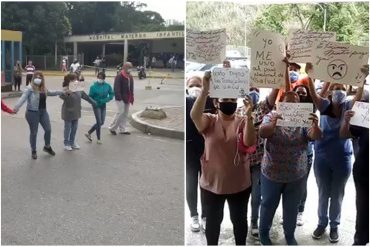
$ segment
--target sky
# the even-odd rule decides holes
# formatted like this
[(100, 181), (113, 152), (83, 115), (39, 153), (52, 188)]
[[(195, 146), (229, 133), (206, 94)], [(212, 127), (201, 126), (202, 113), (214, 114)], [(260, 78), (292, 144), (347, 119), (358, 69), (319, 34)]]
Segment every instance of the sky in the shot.
[(149, 10), (154, 11), (160, 13), (163, 19), (165, 20), (170, 19), (174, 19), (180, 21), (184, 21), (185, 19), (185, 1), (181, 0), (182, 1), (154, 0), (149, 0), (145, 1), (139, 1), (147, 4), (147, 6), (144, 10)]

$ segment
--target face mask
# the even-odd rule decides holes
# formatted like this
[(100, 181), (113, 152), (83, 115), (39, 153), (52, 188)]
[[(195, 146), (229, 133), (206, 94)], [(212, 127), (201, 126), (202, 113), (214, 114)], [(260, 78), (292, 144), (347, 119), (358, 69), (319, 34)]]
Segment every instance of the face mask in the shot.
[(105, 80), (99, 79), (98, 78), (98, 83), (102, 84), (104, 81)]
[(226, 115), (227, 115), (231, 116), (230, 115), (234, 114), (237, 108), (237, 103), (231, 102), (221, 102), (219, 103), (220, 107), (220, 111)]
[(252, 99), (253, 104), (256, 105), (258, 103), (259, 99), (259, 97), (260, 97), (258, 92), (256, 91), (251, 91), (249, 94), (249, 95)]
[(35, 78), (33, 82), (34, 82), (35, 85), (40, 85), (42, 81), (43, 80), (39, 78)]
[(294, 71), (291, 71), (289, 72), (290, 80), (291, 83), (295, 83), (298, 79), (299, 77), (299, 73), (298, 73)]
[(201, 88), (197, 87), (192, 87), (188, 89), (188, 94), (191, 96), (196, 98), (199, 97), (200, 93), (201, 95)]
[(129, 68), (125, 71), (130, 74), (133, 70), (130, 68)]
[(346, 96), (346, 92), (342, 90), (334, 90), (332, 94), (332, 99), (333, 103), (340, 104), (342, 104), (345, 100)]
[(307, 96), (299, 95), (300, 101), (301, 102), (306, 102), (307, 98)]

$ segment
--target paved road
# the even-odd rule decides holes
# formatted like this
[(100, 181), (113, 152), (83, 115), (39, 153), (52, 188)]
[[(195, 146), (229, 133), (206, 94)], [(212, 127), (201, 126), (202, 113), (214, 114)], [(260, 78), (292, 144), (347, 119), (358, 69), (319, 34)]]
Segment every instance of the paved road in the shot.
[[(53, 158), (41, 151), (43, 143), (43, 130), (39, 128), (38, 143), (39, 158), (35, 161), (31, 160), (28, 139), (29, 132), (24, 116), (24, 108), (16, 115), (12, 117), (2, 112), (2, 244), (7, 245), (154, 245), (182, 245), (184, 241), (184, 150), (183, 141), (146, 135), (132, 128), (132, 136), (111, 136), (105, 127), (102, 136), (103, 146), (85, 141), (83, 135), (94, 121), (93, 114), (88, 104), (84, 102), (82, 116), (79, 126), (77, 139), (82, 149), (78, 151), (68, 152), (63, 151), (63, 123), (60, 118), (61, 99), (51, 96), (47, 102), (52, 124), (52, 145), (57, 154)], [(183, 80), (169, 81), (158, 90), (144, 90), (145, 81), (136, 82), (136, 102), (131, 112), (139, 110), (148, 105), (183, 105)], [(61, 83), (61, 78), (48, 77), (48, 85), (49, 89), (57, 89)], [(111, 121), (115, 104), (109, 103), (107, 123)], [(6, 103), (12, 107), (17, 99), (7, 99)], [(153, 80), (150, 82), (156, 86), (161, 81)]]
[[(317, 213), (318, 195), (316, 182), (313, 171), (311, 170), (308, 182), (308, 195), (304, 215), (304, 225), (296, 228), (296, 238), (299, 245), (336, 245), (340, 246), (347, 245), (352, 245), (355, 228), (355, 218), (356, 214), (355, 203), (355, 189), (352, 174), (347, 184), (342, 207), (342, 215), (341, 224), (339, 227), (340, 241), (336, 244), (329, 243), (328, 236), (328, 230), (324, 237), (320, 240), (313, 240), (311, 235), (317, 224)], [(224, 219), (221, 228), (220, 245), (235, 245), (232, 229), (232, 224), (229, 215), (229, 210), (226, 203), (224, 213)], [(286, 245), (282, 226), (279, 222), (282, 214), (281, 202), (275, 216), (272, 229), (270, 233), (271, 239), (274, 245)], [(187, 245), (206, 245), (205, 235), (202, 233), (195, 233), (191, 232), (189, 227), (190, 223), (190, 213), (186, 204), (186, 216), (185, 225), (186, 237), (185, 235)], [(248, 232), (247, 245), (260, 245), (259, 241), (252, 240)], [(249, 203), (248, 214), (248, 219), (250, 219), (251, 210)]]

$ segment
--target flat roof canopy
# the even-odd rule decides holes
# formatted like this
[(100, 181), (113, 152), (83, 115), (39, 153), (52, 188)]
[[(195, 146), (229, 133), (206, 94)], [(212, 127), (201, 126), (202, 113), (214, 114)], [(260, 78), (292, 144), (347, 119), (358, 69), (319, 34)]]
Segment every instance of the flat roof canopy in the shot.
[(179, 31), (172, 31), (150, 32), (128, 33), (118, 33), (102, 34), (80, 35), (76, 35), (68, 36), (64, 38), (64, 42), (68, 43), (71, 42), (100, 42), (113, 41), (136, 40), (144, 40), (163, 39), (184, 38), (184, 30)]

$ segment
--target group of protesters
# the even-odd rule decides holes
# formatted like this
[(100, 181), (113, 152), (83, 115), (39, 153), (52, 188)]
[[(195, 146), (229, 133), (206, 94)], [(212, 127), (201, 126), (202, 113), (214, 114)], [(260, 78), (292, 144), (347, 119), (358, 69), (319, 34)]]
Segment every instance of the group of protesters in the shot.
[[(47, 88), (45, 75), (40, 71), (32, 71), (32, 76), (26, 79), (30, 81), (25, 88), (22, 95), (13, 108), (9, 107), (2, 101), (2, 110), (11, 114), (16, 114), (27, 101), (27, 107), (25, 115), (26, 120), (29, 126), (30, 132), (29, 140), (31, 148), (31, 155), (32, 159), (37, 159), (37, 135), (39, 123), (44, 130), (44, 140), (45, 144), (43, 150), (54, 157), (55, 153), (51, 146), (51, 125), (47, 108), (47, 100), (48, 96), (59, 96), (63, 102), (61, 108), (61, 117), (64, 122), (64, 150), (69, 151), (81, 149), (76, 140), (76, 135), (78, 127), (78, 121), (81, 117), (81, 98), (90, 103), (95, 116), (96, 122), (85, 135), (89, 142), (92, 142), (92, 133), (96, 131), (97, 144), (102, 144), (101, 137), (101, 128), (104, 124), (106, 113), (106, 104), (114, 98), (117, 106), (117, 111), (113, 121), (109, 127), (110, 133), (117, 136), (117, 133), (129, 135), (130, 133), (126, 127), (128, 117), (129, 107), (134, 103), (134, 81), (131, 73), (133, 65), (129, 62), (125, 62), (121, 71), (115, 78), (114, 85), (114, 91), (106, 79), (105, 73), (100, 71), (97, 75), (97, 80), (92, 83), (89, 90), (89, 95), (80, 89), (76, 90), (71, 85), (75, 85), (84, 80), (83, 74), (79, 73), (76, 65), (76, 71), (72, 71), (65, 75), (61, 86), (62, 90), (52, 91)], [(34, 67), (30, 61), (29, 65)]]
[[(361, 85), (352, 99), (347, 97), (347, 85), (336, 83), (324, 82), (320, 90), (315, 88), (314, 79), (300, 74), (301, 65), (289, 62), (288, 55), (283, 61), (287, 65), (285, 87), (280, 89), (272, 89), (265, 99), (259, 99), (259, 88), (251, 87), (243, 102), (243, 106), (237, 109), (237, 98), (209, 98), (211, 72), (206, 72), (203, 78), (196, 76), (187, 77), (186, 118), (186, 195), (191, 217), (191, 230), (195, 232), (204, 230), (208, 245), (218, 245), (221, 223), (223, 219), (224, 203), (228, 202), (236, 245), (245, 245), (248, 231), (247, 211), (249, 199), (251, 196), (251, 236), (263, 245), (272, 245), (270, 231), (276, 210), (282, 196), (282, 222), (287, 245), (297, 245), (295, 234), (296, 226), (303, 226), (303, 215), (307, 193), (307, 181), (312, 164), (318, 188), (318, 223), (312, 234), (312, 239), (321, 239), (329, 225), (329, 242), (334, 243), (339, 241), (339, 228), (341, 217), (342, 203), (346, 184), (352, 170), (351, 156), (353, 152), (352, 146), (358, 146), (353, 167), (353, 173), (356, 190), (356, 230), (354, 238), (354, 245), (366, 245), (369, 237), (369, 192), (368, 175), (369, 141), (368, 128), (350, 125), (350, 120), (356, 113), (351, 110), (355, 101), (369, 102), (369, 93)], [(278, 126), (277, 121), (283, 117), (276, 110), (276, 105), (280, 102), (300, 103), (313, 103), (313, 111), (310, 116), (311, 127), (296, 127)], [(197, 206), (198, 183), (200, 187), (201, 211), (200, 221)], [(306, 74), (313, 69), (313, 64), (307, 63), (305, 67)], [(361, 70), (363, 74), (368, 75), (369, 66), (363, 66)], [(224, 61), (223, 67), (230, 67), (230, 61)]]

